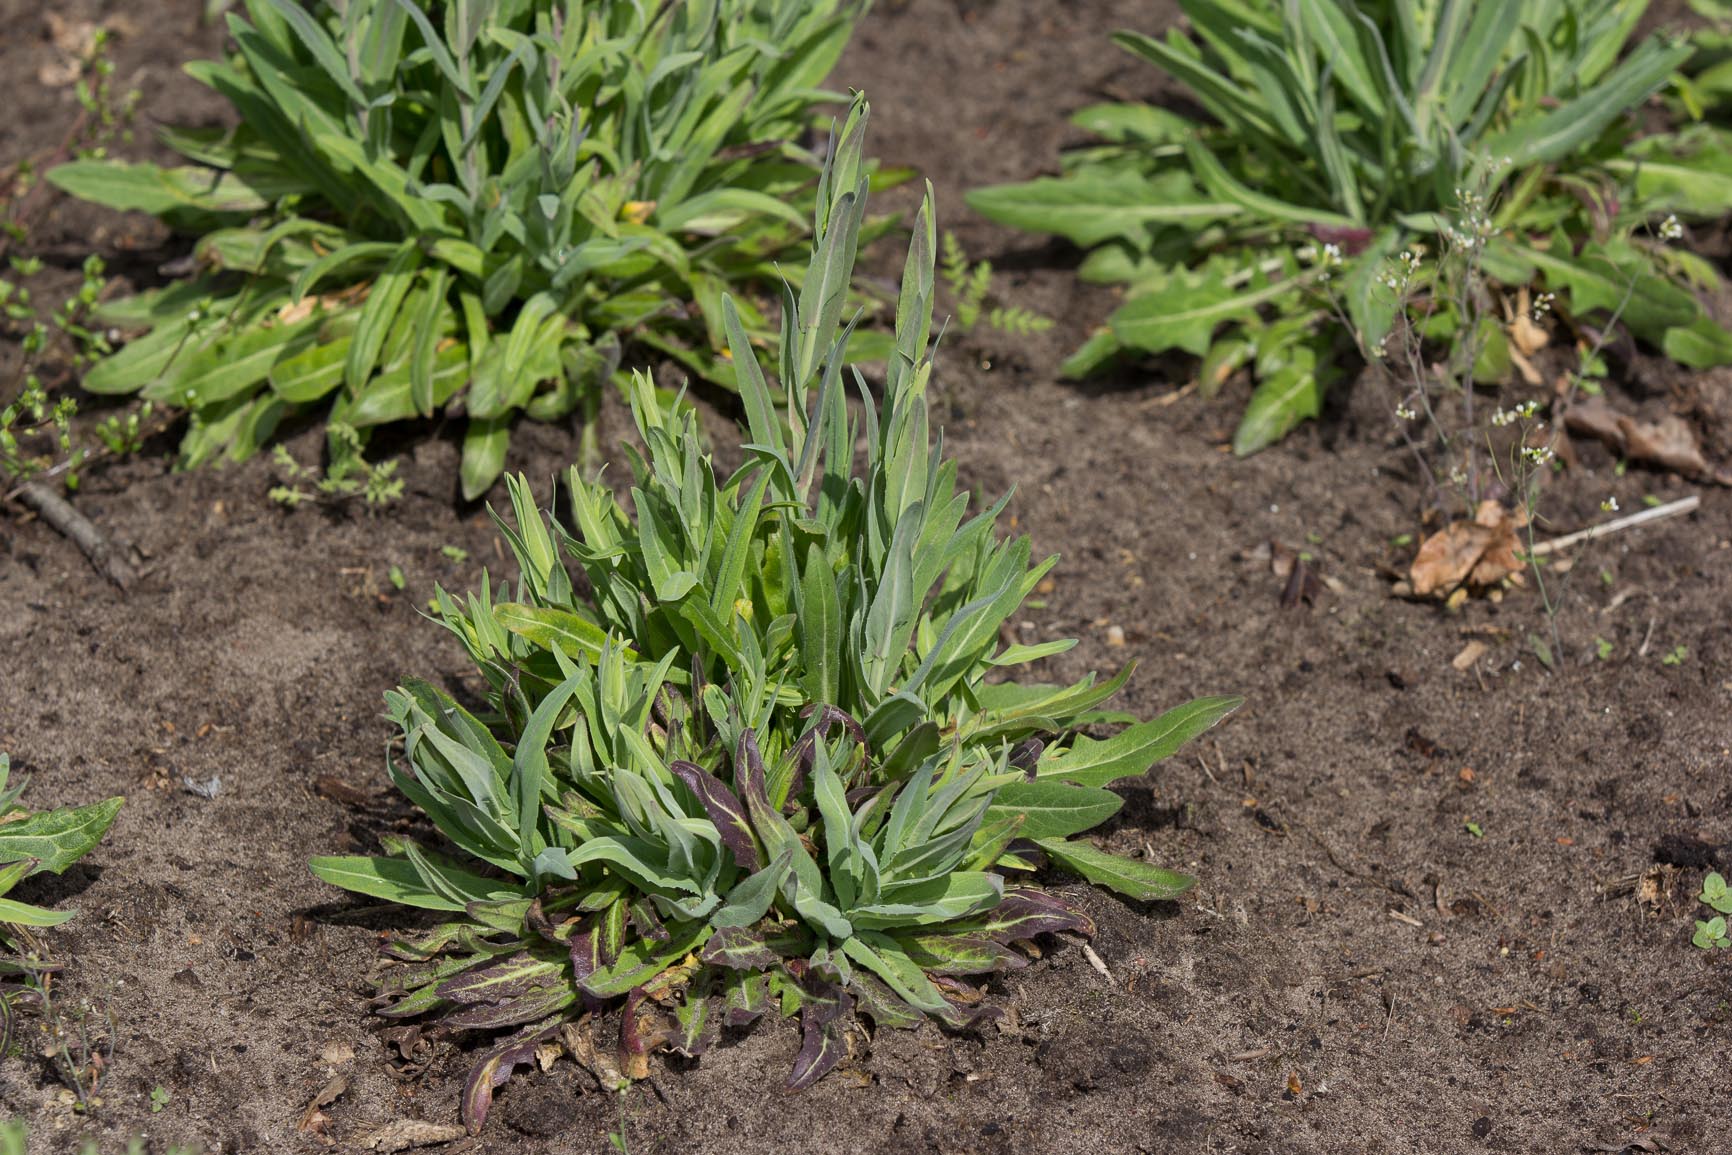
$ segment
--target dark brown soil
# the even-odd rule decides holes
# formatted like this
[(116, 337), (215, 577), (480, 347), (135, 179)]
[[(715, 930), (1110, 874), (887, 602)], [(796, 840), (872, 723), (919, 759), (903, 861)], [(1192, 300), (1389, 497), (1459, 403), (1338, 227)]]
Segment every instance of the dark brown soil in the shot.
[[(1524, 639), (1547, 628), (1531, 593), (1451, 612), (1394, 598), (1379, 571), (1424, 499), (1402, 450), (1386, 439), (1388, 400), (1363, 388), (1272, 452), (1237, 462), (1221, 449), (1244, 395), (1170, 400), (1185, 369), (1132, 371), (1083, 387), (1056, 382), (1056, 365), (1112, 303), (1073, 280), (1074, 254), (970, 220), (960, 192), (1053, 166), (1071, 110), (1109, 94), (1151, 93), (1153, 73), (1110, 48), (1110, 29), (1166, 27), (1168, 3), (879, 0), (839, 78), (874, 97), (872, 149), (934, 179), (944, 222), (1002, 269), (1002, 296), (1059, 318), (1046, 336), (953, 341), (941, 367), (946, 436), (968, 482), (989, 494), (1014, 485), (1017, 523), (1064, 560), (1028, 637), (1081, 636), (1052, 676), (1138, 661), (1126, 708), (1149, 713), (1203, 692), (1242, 691), (1250, 704), (1225, 727), (1138, 785), (1108, 841), (1193, 870), (1204, 881), (1184, 902), (1140, 907), (1080, 888), (1110, 980), (1066, 946), (997, 989), (1009, 1025), (976, 1038), (927, 1030), (859, 1036), (856, 1059), (803, 1096), (780, 1090), (797, 1040), (792, 1025), (769, 1024), (619, 1099), (588, 1090), (568, 1063), (508, 1085), (479, 1148), (500, 1153), (602, 1152), (622, 1122), (633, 1152), (1423, 1152), (1724, 1151), (1731, 952), (1708, 955), (1688, 942), (1703, 867), (1732, 858), (1732, 497), (1706, 490), (1700, 513), (1612, 539), (1578, 563), (1558, 671), (1543, 668)], [(83, 910), (55, 939), (69, 964), (59, 1007), (112, 1017), (115, 1049), (89, 1117), (73, 1113), (46, 1063), (29, 1054), (0, 1063), (0, 1106), (31, 1123), (31, 1152), (69, 1152), (86, 1136), (117, 1152), (131, 1133), (234, 1152), (321, 1151), (297, 1126), (317, 1092), (342, 1076), (327, 1132), (346, 1151), (392, 1119), (455, 1120), (464, 1056), (449, 1051), (419, 1080), (394, 1077), (361, 995), (388, 912), (363, 912), (307, 875), (307, 855), (349, 849), (408, 816), (386, 787), (381, 694), (405, 674), (464, 679), (462, 652), (417, 612), (437, 582), (464, 588), (503, 563), (484, 513), (454, 504), (455, 446), (440, 436), (403, 446), (408, 496), (388, 513), (285, 511), (268, 500), (269, 464), (175, 475), (159, 453), (88, 476), (78, 506), (145, 554), (149, 573), (126, 598), (104, 584), (69, 544), (35, 522), (0, 519), (0, 737), (42, 805), (129, 795), (108, 842), (62, 879), (33, 882), (24, 896)], [(53, 6), (120, 22), (119, 79), (142, 88), (147, 119), (205, 121), (222, 109), (172, 68), (220, 44), (198, 21), (199, 0)], [(1, 162), (54, 146), (76, 112), (69, 91), (38, 85), (43, 3), (3, 4)], [(29, 242), (69, 269), (93, 246), (140, 279), (152, 274), (160, 233), (61, 203)], [(1590, 519), (1607, 491), (1628, 507), (1689, 492), (1681, 481), (1602, 465), (1568, 478), (1558, 516)], [(1310, 551), (1332, 588), (1312, 608), (1282, 609), (1264, 550), (1272, 540)], [(511, 461), (545, 483), (576, 447), (568, 429), (525, 427)], [(1648, 905), (1622, 884), (1663, 860), (1680, 865), (1670, 890)], [(1450, 665), (1471, 636), (1491, 648), (1471, 671)], [(1685, 385), (1725, 412), (1726, 379)], [(207, 800), (182, 785), (215, 777), (222, 788)], [(325, 787), (328, 776), (364, 791), (366, 804)], [(311, 461), (316, 433), (290, 443)]]

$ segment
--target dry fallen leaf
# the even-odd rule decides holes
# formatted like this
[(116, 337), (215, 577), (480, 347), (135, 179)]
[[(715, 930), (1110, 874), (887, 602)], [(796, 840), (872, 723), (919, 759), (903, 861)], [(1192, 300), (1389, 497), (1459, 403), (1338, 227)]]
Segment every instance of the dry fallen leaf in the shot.
[(1550, 334), (1535, 321), (1528, 289), (1524, 287), (1518, 295), (1514, 317), (1509, 326), (1509, 336), (1515, 351), (1524, 357), (1530, 357), (1549, 345)]
[(1708, 476), (1711, 471), (1691, 427), (1677, 415), (1668, 415), (1657, 422), (1645, 423), (1621, 416), (1618, 423), (1623, 433), (1627, 456), (1634, 461), (1655, 465), (1686, 477), (1699, 478)]
[(1616, 412), (1603, 398), (1595, 397), (1569, 407), (1564, 414), (1565, 429), (1572, 434), (1591, 437), (1599, 441), (1615, 454), (1687, 477), (1702, 480), (1721, 480), (1706, 458), (1694, 430), (1683, 418), (1669, 414), (1656, 421), (1647, 422)]
[(467, 1133), (464, 1127), (452, 1124), (437, 1124), (419, 1120), (396, 1120), (372, 1133), (361, 1142), (365, 1149), (387, 1153), (396, 1153), (410, 1148), (450, 1142), (463, 1138)]
[(1423, 541), (1410, 570), (1413, 592), (1419, 596), (1428, 596), (1468, 587), (1483, 589), (1494, 585), (1524, 568), (1519, 556), (1518, 522), (1497, 501), (1481, 501), (1474, 520), (1453, 522)]
[(346, 1092), (349, 1085), (346, 1076), (338, 1075), (327, 1083), (315, 1096), (307, 1108), (297, 1128), (299, 1132), (311, 1134), (327, 1145), (332, 1145), (337, 1141), (327, 1133), (331, 1118), (321, 1109), (332, 1104)]

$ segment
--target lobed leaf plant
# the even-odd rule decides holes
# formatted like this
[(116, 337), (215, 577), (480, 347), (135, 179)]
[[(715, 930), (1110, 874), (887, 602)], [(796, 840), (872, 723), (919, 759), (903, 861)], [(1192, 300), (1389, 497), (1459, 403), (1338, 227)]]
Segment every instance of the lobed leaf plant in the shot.
[[(380, 1013), (455, 1029), (516, 1030), (483, 1054), (469, 1079), (463, 1116), (479, 1129), (496, 1086), (554, 1039), (608, 1080), (646, 1074), (650, 1048), (700, 1054), (724, 1026), (741, 1027), (770, 1012), (799, 1016), (804, 1037), (788, 1085), (804, 1088), (844, 1059), (851, 1011), (900, 1028), (928, 1019), (959, 1028), (990, 1012), (966, 979), (1025, 966), (1015, 944), (1049, 931), (1092, 929), (1087, 916), (1033, 873), (1042, 860), (1139, 900), (1174, 897), (1193, 880), (1077, 838), (1121, 808), (1108, 783), (1140, 774), (1239, 705), (1237, 698), (1206, 698), (1098, 739), (1077, 728), (1128, 720), (1101, 709), (1131, 674), (1050, 686), (1006, 676), (1073, 643), (1005, 644), (1001, 631), (1055, 559), (1032, 563), (1029, 538), (1001, 539), (994, 530), (1007, 498), (975, 513), (929, 423), (935, 236), (930, 189), (915, 222), (881, 401), (846, 364), (849, 283), (868, 192), (861, 151), (868, 110), (859, 102), (842, 128), (820, 187), (810, 266), (783, 304), (778, 363), (783, 404), (750, 355), (750, 337), (728, 299), (722, 311), (740, 376), (747, 430), (735, 464), (718, 474), (689, 415), (667, 418), (640, 374), (630, 400), (645, 450), (630, 453), (629, 500), (571, 470), (570, 530), (536, 510), (526, 481), (510, 479), (515, 525), (499, 520), (521, 572), (515, 589), (437, 596), (437, 612), (487, 677), (489, 710), (476, 715), (426, 681), (409, 681), (387, 698), (405, 744), (391, 777), (462, 855), (454, 860), (397, 837), (385, 857), (316, 858), (315, 875), (359, 893), (449, 913), (454, 921), (389, 951), (408, 965), (385, 973)], [(593, 1017), (622, 1002), (619, 1059), (592, 1043)]]
[(28, 782), (10, 785), (10, 756), (0, 752), (0, 1056), (6, 1052), (11, 1035), (11, 1009), (13, 1001), (41, 975), (58, 967), (43, 957), (33, 930), (56, 926), (77, 915), (75, 910), (55, 910), (6, 897), (18, 883), (42, 872), (63, 873), (97, 845), (121, 809), (125, 799), (119, 796), (85, 806), (33, 812), (18, 801)]
[[(725, 388), (735, 384), (719, 309), (724, 287), (777, 279), (778, 257), (802, 258), (817, 161), (801, 143), (819, 103), (840, 99), (821, 89), (867, 0), (701, 0), (667, 5), (603, 0), (246, 0), (227, 20), (237, 51), (231, 60), (193, 62), (188, 73), (230, 101), (241, 122), (235, 130), (167, 129), (162, 138), (190, 162), (177, 168), (89, 159), (56, 167), (48, 178), (70, 193), (117, 209), (142, 210), (200, 236), (185, 280), (100, 308), (99, 322), (143, 335), (84, 378), (92, 393), (135, 393), (191, 411), (181, 456), (187, 465), (251, 455), (294, 413), (322, 412), (333, 430), (360, 430), (433, 415), (463, 418), (462, 492), (474, 498), (500, 476), (514, 415), (546, 420), (591, 412), (600, 383), (614, 377), (628, 340), (662, 352)], [(762, 343), (771, 334), (761, 309), (737, 298), (741, 325)], [(347, 433), (331, 438), (334, 459), (355, 452)]]
[[(1539, 0), (1522, 3), (1396, 0), (1179, 0), (1190, 25), (1161, 39), (1123, 31), (1114, 42), (1183, 85), (1187, 111), (1126, 102), (1084, 107), (1072, 119), (1101, 140), (1067, 157), (1062, 176), (974, 190), (967, 203), (996, 222), (1065, 237), (1090, 251), (1079, 273), (1087, 281), (1126, 285), (1126, 300), (1064, 367), (1079, 377), (1121, 356), (1177, 350), (1201, 358), (1200, 385), (1210, 393), (1240, 367), (1250, 368), (1256, 385), (1233, 441), (1241, 455), (1266, 446), (1319, 412), (1345, 353), (1377, 357), (1399, 318), (1410, 315), (1431, 339), (1447, 342), (1466, 326), (1455, 287), (1437, 283), (1435, 256), (1463, 248), (1513, 316), (1521, 288), (1545, 284), (1560, 310), (1585, 323), (1614, 313), (1638, 337), (1692, 368), (1732, 361), (1732, 337), (1715, 324), (1695, 292), (1719, 285), (1712, 267), (1647, 241), (1640, 228), (1679, 200), (1628, 199), (1635, 174), (1681, 142), (1639, 142), (1631, 114), (1691, 55), (1689, 44), (1658, 34), (1631, 43), (1647, 0)], [(1509, 370), (1507, 337), (1494, 317), (1468, 335), (1482, 379)]]

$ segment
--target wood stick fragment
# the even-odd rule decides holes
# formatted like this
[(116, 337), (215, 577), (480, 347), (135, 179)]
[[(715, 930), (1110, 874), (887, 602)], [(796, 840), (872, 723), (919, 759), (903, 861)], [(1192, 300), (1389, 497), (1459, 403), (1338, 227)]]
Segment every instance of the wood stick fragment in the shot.
[(1696, 494), (1676, 501), (1644, 510), (1555, 539), (1534, 545), (1530, 552), (1534, 556), (1544, 556), (1585, 541), (1638, 526), (1691, 512), (1699, 508), (1700, 498)]
[(55, 491), (36, 482), (25, 482), (15, 491), (17, 500), (35, 513), (48, 525), (77, 545), (96, 571), (125, 592), (136, 579), (136, 573), (121, 553), (95, 525)]
[(1082, 953), (1091, 966), (1111, 984), (1116, 985), (1114, 978), (1105, 963), (1089, 944), (1085, 942), (1082, 946)]

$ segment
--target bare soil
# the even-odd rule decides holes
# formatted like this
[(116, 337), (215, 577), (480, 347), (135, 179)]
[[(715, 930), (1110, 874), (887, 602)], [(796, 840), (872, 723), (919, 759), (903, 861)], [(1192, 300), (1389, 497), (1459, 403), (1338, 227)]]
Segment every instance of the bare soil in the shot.
[[(1050, 334), (952, 340), (939, 368), (946, 438), (967, 482), (989, 495), (1015, 486), (1012, 514), (1041, 550), (1063, 554), (1054, 589), (1021, 627), (1030, 640), (1076, 635), (1083, 645), (1051, 663), (1054, 680), (1137, 661), (1124, 706), (1147, 714), (1204, 692), (1243, 692), (1249, 705), (1227, 725), (1138, 784), (1106, 841), (1194, 871), (1203, 881), (1183, 902), (1137, 906), (1079, 886), (1108, 978), (1066, 944), (995, 988), (1004, 1028), (859, 1034), (854, 1060), (802, 1096), (782, 1091), (796, 1028), (768, 1023), (620, 1099), (591, 1090), (569, 1063), (507, 1085), (484, 1136), (445, 1148), (508, 1153), (603, 1152), (622, 1125), (631, 1151), (1228, 1152), (1725, 1151), (1732, 961), (1689, 944), (1703, 870), (1732, 865), (1732, 494), (1706, 489), (1698, 513), (1599, 544), (1578, 561), (1562, 614), (1558, 669), (1547, 671), (1526, 640), (1550, 632), (1531, 591), (1450, 611), (1394, 598), (1380, 567), (1399, 563), (1425, 495), (1386, 418), (1393, 401), (1366, 384), (1274, 450), (1240, 462), (1223, 450), (1245, 386), (1206, 403), (1184, 393), (1185, 365), (1145, 365), (1081, 386), (1057, 381), (1057, 364), (1111, 308), (1112, 294), (1075, 283), (1075, 252), (986, 226), (961, 208), (963, 189), (1053, 168), (1073, 109), (1108, 96), (1156, 95), (1154, 75), (1106, 42), (1116, 27), (1166, 28), (1168, 2), (879, 0), (838, 78), (873, 96), (873, 151), (935, 181), (943, 223), (1001, 269), (1000, 296), (1058, 318)], [(8, 511), (0, 535), (0, 738), (42, 806), (129, 796), (107, 843), (62, 878), (33, 880), (21, 897), (82, 909), (55, 937), (68, 964), (57, 1005), (114, 1041), (93, 1112), (75, 1113), (48, 1063), (29, 1053), (0, 1062), (0, 1108), (31, 1123), (33, 1153), (121, 1149), (130, 1134), (231, 1152), (321, 1152), (327, 1142), (297, 1129), (316, 1094), (343, 1079), (324, 1130), (346, 1152), (393, 1119), (454, 1122), (466, 1056), (453, 1046), (417, 1078), (395, 1075), (363, 1001), (378, 936), (400, 915), (351, 903), (308, 876), (306, 856), (363, 846), (412, 819), (384, 777), (382, 693), (410, 673), (466, 685), (463, 653), (418, 611), (437, 582), (459, 589), (506, 568), (484, 511), (455, 501), (456, 445), (436, 429), (400, 445), (408, 495), (385, 515), (277, 507), (269, 461), (187, 475), (169, 470), (169, 445), (86, 477), (78, 507), (142, 554), (147, 574), (127, 597), (103, 583), (64, 539)], [(118, 81), (143, 89), (143, 123), (219, 120), (224, 109), (174, 68), (221, 47), (197, 0), (67, 1), (55, 11), (117, 23)], [(0, 126), (0, 163), (54, 147), (77, 112), (70, 90), (40, 84), (48, 4), (0, 3), (0, 64), (10, 103)], [(92, 248), (140, 284), (180, 249), (151, 225), (57, 202), (28, 242), (68, 276)], [(1561, 530), (1591, 522), (1609, 492), (1629, 510), (1691, 487), (1591, 455), (1547, 499)], [(1649, 406), (1727, 413), (1727, 377), (1677, 378), (1642, 364), (1621, 386)], [(1268, 543), (1306, 550), (1332, 586), (1311, 607), (1281, 608)], [(510, 461), (548, 487), (577, 444), (570, 428), (523, 426)], [(1659, 863), (1660, 890), (1644, 902), (1630, 887)], [(1490, 647), (1471, 669), (1450, 664), (1471, 639)], [(320, 446), (311, 430), (289, 442), (303, 462)], [(186, 789), (216, 777), (214, 798)]]

